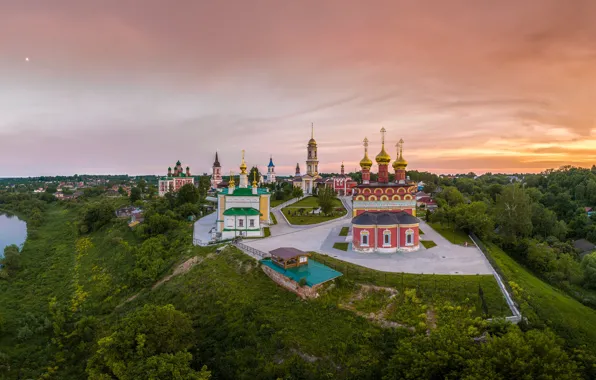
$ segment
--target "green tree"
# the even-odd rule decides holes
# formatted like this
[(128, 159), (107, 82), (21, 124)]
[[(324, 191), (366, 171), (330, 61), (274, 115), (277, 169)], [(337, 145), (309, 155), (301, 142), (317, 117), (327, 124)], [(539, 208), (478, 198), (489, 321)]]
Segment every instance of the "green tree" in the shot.
[(83, 213), (80, 228), (81, 233), (88, 233), (86, 232), (96, 231), (111, 221), (115, 216), (115, 210), (112, 204), (107, 201), (103, 201), (101, 202), (89, 204), (83, 211)]
[(463, 372), (461, 378), (466, 380), (479, 379), (537, 379), (570, 380), (581, 379), (577, 363), (569, 358), (554, 333), (548, 331), (532, 330), (524, 333), (516, 326), (511, 326), (506, 334), (499, 336), (490, 336), (487, 341), (479, 346), (479, 352), (477, 356), (470, 359), (466, 364), (466, 368)]
[(0, 269), (0, 270), (5, 270), (10, 273), (17, 271), (20, 267), (20, 254), (18, 246), (14, 245), (5, 246), (4, 251), (4, 257), (0, 259), (0, 263), (4, 266), (4, 269)]
[(149, 185), (147, 191), (147, 197), (150, 199), (154, 197), (157, 193), (157, 188), (153, 185)]
[(504, 188), (501, 194), (497, 196), (496, 211), (495, 220), (500, 228), (500, 233), (509, 238), (514, 238), (527, 236), (531, 234), (532, 230), (531, 209), (531, 205), (529, 197), (519, 185), (511, 185)]
[(143, 194), (144, 193), (145, 193), (147, 185), (147, 183), (144, 179), (140, 179), (137, 184), (137, 186)]
[(584, 256), (582, 260), (581, 265), (583, 272), (584, 282), (584, 286), (588, 288), (596, 289), (596, 252), (594, 252)]
[(186, 184), (178, 190), (178, 204), (191, 203), (193, 204), (198, 202), (200, 199), (200, 194), (198, 189), (192, 184)]
[(118, 189), (118, 193), (123, 196), (126, 196), (127, 194), (127, 193), (121, 185)]
[(92, 380), (117, 379), (127, 380), (140, 379), (183, 379), (206, 380), (210, 378), (210, 374), (204, 366), (198, 373), (190, 365), (193, 356), (187, 351), (192, 345), (194, 334), (191, 321), (188, 315), (175, 309), (173, 305), (158, 306), (146, 304), (143, 308), (128, 315), (122, 320), (112, 334), (99, 340), (96, 351), (87, 364), (87, 373)]
[(336, 200), (336, 195), (332, 188), (326, 187), (319, 192), (317, 200), (319, 206), (322, 212), (327, 215), (330, 214), (333, 209), (335, 198)]
[(142, 191), (139, 187), (135, 187), (131, 189), (130, 200), (130, 202), (134, 204), (137, 201), (142, 199)]
[(460, 204), (464, 203), (465, 200), (463, 195), (457, 188), (453, 187), (446, 187), (440, 195), (440, 197), (444, 199), (449, 207), (454, 207)]
[(253, 180), (255, 180), (258, 182), (259, 182), (261, 174), (258, 168), (259, 167), (253, 166), (250, 170), (248, 180), (249, 180), (249, 184), (252, 184)]
[(436, 184), (432, 182), (426, 182), (424, 186), (423, 191), (429, 194), (431, 194), (435, 192), (437, 188)]
[(457, 227), (469, 233), (472, 232), (481, 237), (484, 237), (491, 233), (494, 228), (494, 222), (488, 211), (488, 206), (483, 202), (473, 202), (469, 204), (461, 204), (453, 209), (453, 216)]
[(300, 198), (304, 196), (304, 193), (302, 188), (300, 187), (294, 187), (292, 191), (292, 197), (295, 198)]

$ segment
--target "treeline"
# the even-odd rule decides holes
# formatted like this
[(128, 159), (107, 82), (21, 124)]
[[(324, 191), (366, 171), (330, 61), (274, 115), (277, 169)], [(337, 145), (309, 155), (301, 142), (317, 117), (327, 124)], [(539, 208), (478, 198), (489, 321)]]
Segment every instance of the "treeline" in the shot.
[(585, 169), (566, 166), (556, 170), (549, 170), (542, 173), (511, 177), (512, 176), (486, 174), (475, 179), (462, 177), (452, 179), (440, 178), (428, 184), (426, 190), (434, 192), (440, 209), (430, 216), (431, 221), (446, 224), (477, 235), (485, 240), (494, 242), (545, 280), (563, 289), (586, 305), (596, 308), (596, 263), (596, 253), (582, 255), (573, 245), (574, 240), (586, 239), (596, 243), (596, 216), (589, 217), (585, 208), (596, 205), (596, 168)]

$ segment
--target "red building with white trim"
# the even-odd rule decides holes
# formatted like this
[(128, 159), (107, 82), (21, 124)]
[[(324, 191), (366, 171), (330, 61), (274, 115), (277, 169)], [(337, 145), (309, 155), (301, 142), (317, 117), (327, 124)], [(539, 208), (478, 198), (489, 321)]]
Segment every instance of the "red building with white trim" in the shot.
[(395, 182), (389, 182), (389, 172), (388, 168), (391, 158), (384, 148), (384, 140), (385, 128), (381, 129), (382, 137), (382, 151), (375, 157), (378, 165), (378, 182), (370, 182), (370, 169), (373, 164), (368, 155), (368, 139), (364, 139), (365, 155), (360, 162), (362, 173), (363, 183), (353, 188), (352, 250), (360, 252), (394, 253), (400, 251), (415, 251), (419, 249), (419, 221), (416, 217), (416, 197), (417, 185), (406, 178), (407, 161), (403, 157), (403, 139), (397, 145), (398, 155), (392, 166), (395, 171)]
[(325, 180), (325, 187), (331, 187), (338, 196), (349, 196), (353, 194), (353, 188), (359, 184), (349, 176), (345, 174), (345, 168), (343, 162), (341, 166), (341, 171), (339, 176), (332, 177)]

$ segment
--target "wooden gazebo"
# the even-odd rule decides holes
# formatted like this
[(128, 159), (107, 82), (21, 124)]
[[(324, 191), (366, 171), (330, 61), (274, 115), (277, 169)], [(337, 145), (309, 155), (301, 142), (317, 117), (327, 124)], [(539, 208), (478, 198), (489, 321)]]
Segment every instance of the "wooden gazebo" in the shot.
[(285, 269), (309, 264), (308, 263), (308, 258), (310, 254), (302, 251), (295, 248), (287, 247), (283, 247), (270, 251), (272, 262), (281, 267)]

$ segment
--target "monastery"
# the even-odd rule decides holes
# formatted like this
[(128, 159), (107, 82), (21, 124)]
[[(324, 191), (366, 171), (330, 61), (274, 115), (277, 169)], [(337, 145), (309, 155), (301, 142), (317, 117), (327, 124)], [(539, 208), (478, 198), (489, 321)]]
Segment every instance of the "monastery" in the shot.
[(179, 190), (183, 186), (186, 184), (194, 184), (194, 179), (190, 173), (190, 169), (187, 165), (185, 173), (183, 169), (180, 161), (177, 161), (172, 174), (172, 167), (168, 168), (167, 177), (161, 177), (158, 182), (158, 192), (159, 196), (163, 196), (170, 191), (175, 192)]
[(417, 185), (406, 178), (407, 161), (403, 157), (403, 139), (397, 145), (397, 156), (392, 166), (395, 172), (395, 182), (389, 182), (389, 166), (392, 157), (385, 151), (385, 136), (386, 130), (381, 128), (382, 144), (380, 153), (375, 158), (378, 165), (378, 182), (370, 182), (370, 170), (373, 164), (372, 160), (368, 156), (368, 139), (364, 138), (364, 157), (360, 162), (362, 177), (362, 183), (353, 188), (353, 216), (352, 223), (353, 237), (352, 246), (354, 251), (367, 252), (394, 253), (400, 251), (415, 251), (419, 249), (419, 221), (416, 217), (416, 197)]
[(239, 187), (236, 186), (233, 173), (230, 173), (230, 179), (228, 183), (228, 187), (220, 190), (217, 194), (217, 206), (216, 235), (217, 239), (222, 240), (232, 239), (238, 237), (261, 237), (264, 235), (263, 230), (263, 224), (270, 224), (270, 194), (268, 189), (258, 187), (257, 179), (253, 178), (251, 187), (248, 186), (248, 176), (243, 149), (240, 170)]

